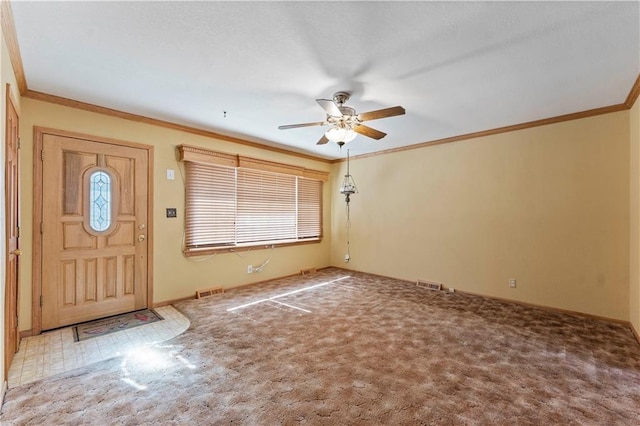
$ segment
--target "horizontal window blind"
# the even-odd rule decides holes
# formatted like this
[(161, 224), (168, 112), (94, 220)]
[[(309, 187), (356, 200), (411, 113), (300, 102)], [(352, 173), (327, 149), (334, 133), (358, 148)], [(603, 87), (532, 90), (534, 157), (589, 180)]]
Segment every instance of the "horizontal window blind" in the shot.
[(240, 168), (185, 160), (186, 196), (185, 227), (185, 251), (240, 245), (256, 245), (281, 241), (291, 242), (322, 237), (322, 181), (288, 174), (275, 173), (270, 171)]
[(298, 228), (298, 238), (309, 238), (320, 237), (322, 233), (321, 210), (322, 182), (315, 180), (302, 178), (298, 178), (298, 186), (297, 190), (298, 206), (297, 224)]
[(232, 168), (193, 162), (186, 162), (186, 187), (185, 232), (186, 247), (191, 248), (225, 245), (231, 245), (235, 240), (236, 192), (236, 169)]
[(289, 239), (296, 239), (296, 177), (249, 169), (238, 169), (237, 224), (237, 243)]

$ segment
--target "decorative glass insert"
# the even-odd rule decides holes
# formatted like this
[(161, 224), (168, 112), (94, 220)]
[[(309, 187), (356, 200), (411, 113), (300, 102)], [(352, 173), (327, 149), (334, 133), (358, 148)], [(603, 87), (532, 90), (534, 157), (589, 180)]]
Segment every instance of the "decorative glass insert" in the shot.
[(111, 180), (111, 176), (107, 173), (103, 171), (94, 171), (89, 177), (89, 224), (92, 229), (97, 232), (102, 232), (108, 229), (111, 225), (112, 195)]

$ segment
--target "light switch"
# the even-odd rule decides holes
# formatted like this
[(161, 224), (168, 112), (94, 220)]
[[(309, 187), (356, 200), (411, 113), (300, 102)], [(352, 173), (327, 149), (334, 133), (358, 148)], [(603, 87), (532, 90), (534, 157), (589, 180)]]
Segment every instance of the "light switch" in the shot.
[(175, 171), (172, 169), (167, 169), (166, 173), (167, 179), (168, 180), (174, 180), (175, 178)]

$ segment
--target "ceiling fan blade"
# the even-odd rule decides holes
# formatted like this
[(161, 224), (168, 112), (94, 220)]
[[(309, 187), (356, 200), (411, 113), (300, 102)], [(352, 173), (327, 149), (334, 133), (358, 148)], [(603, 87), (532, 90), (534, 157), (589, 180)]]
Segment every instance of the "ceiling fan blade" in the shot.
[(343, 115), (342, 113), (334, 101), (325, 99), (316, 99), (316, 101), (325, 111), (328, 115), (336, 117), (342, 117)]
[(386, 133), (377, 130), (367, 126), (360, 124), (361, 125), (354, 126), (353, 129), (356, 132), (365, 136), (378, 140), (386, 136)]
[(328, 140), (324, 134), (323, 135), (320, 139), (316, 144), (319, 145), (323, 145), (329, 142), (329, 138)]
[(304, 127), (319, 126), (328, 124), (325, 122), (314, 122), (312, 123), (306, 123), (298, 124), (284, 125), (278, 126), (278, 129), (282, 130), (296, 128)]
[(389, 117), (400, 115), (404, 115), (406, 111), (403, 107), (399, 106), (392, 107), (373, 111), (363, 113), (358, 115), (359, 120), (364, 121), (372, 120)]

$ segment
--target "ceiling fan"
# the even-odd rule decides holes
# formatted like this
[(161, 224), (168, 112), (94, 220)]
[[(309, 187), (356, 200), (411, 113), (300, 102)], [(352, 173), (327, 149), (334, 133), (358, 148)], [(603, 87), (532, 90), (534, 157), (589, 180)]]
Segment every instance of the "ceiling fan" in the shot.
[(282, 125), (277, 128), (281, 130), (303, 127), (332, 125), (320, 139), (317, 144), (322, 145), (331, 141), (335, 142), (340, 146), (352, 140), (359, 134), (378, 140), (387, 134), (362, 124), (365, 121), (373, 120), (405, 114), (405, 108), (398, 106), (357, 114), (354, 108), (344, 105), (350, 99), (350, 93), (342, 91), (335, 93), (332, 100), (324, 99), (316, 99), (316, 102), (326, 111), (326, 121), (287, 125)]

